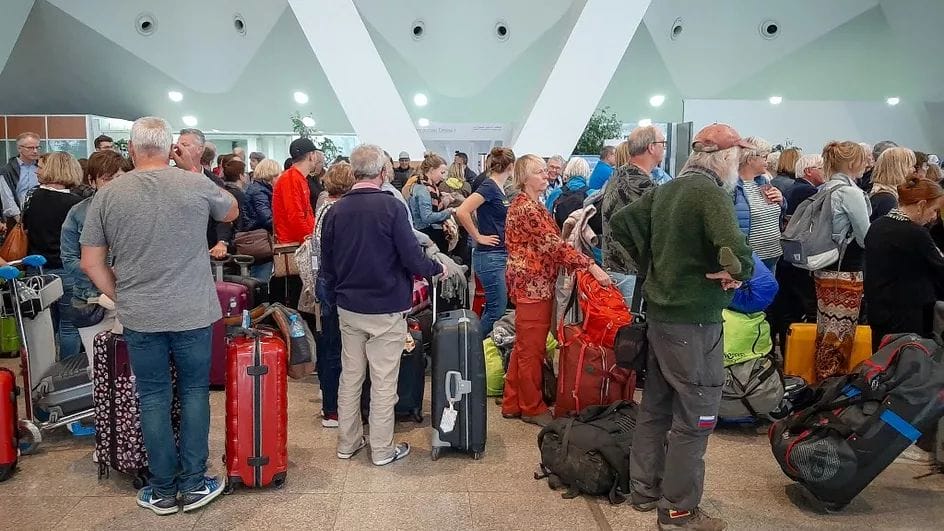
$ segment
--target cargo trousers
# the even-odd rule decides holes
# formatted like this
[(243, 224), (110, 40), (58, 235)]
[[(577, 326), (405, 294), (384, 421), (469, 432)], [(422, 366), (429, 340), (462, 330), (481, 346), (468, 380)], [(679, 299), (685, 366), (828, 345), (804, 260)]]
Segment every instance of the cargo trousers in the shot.
[(356, 449), (364, 435), (360, 404), (365, 376), (371, 380), (369, 424), (369, 440), (373, 462), (381, 461), (393, 456), (396, 451), (393, 441), (395, 422), (395, 406), (398, 400), (397, 389), (400, 362), (407, 334), (406, 312), (374, 315), (361, 314), (338, 308), (341, 342), (341, 372), (338, 399), (339, 438), (337, 448), (339, 452), (348, 453)]
[(680, 324), (649, 321), (648, 333), (650, 347), (647, 357), (647, 372), (644, 391), (631, 450), (630, 473), (633, 491), (643, 497), (659, 501), (660, 508), (687, 511), (696, 508), (701, 500), (704, 488), (704, 455), (709, 437), (716, 424), (724, 381), (722, 324)]

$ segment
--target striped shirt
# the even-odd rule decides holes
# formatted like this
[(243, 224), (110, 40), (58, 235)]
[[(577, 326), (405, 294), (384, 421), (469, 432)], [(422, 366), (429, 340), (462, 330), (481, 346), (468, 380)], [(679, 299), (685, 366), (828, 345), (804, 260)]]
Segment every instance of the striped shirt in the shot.
[(750, 218), (751, 222), (748, 242), (752, 250), (763, 260), (779, 257), (783, 254), (780, 238), (780, 226), (781, 204), (768, 204), (762, 192), (756, 183), (752, 181), (745, 180), (742, 185), (750, 207)]

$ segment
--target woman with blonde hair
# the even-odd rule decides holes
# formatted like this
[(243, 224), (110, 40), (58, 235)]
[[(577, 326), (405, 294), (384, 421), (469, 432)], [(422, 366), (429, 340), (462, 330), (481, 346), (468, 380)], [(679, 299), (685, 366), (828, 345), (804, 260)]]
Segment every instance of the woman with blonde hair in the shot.
[(416, 183), (412, 186), (408, 200), (408, 204), (411, 211), (415, 229), (427, 235), (445, 255), (449, 252), (448, 243), (442, 224), (453, 215), (454, 209), (447, 205), (445, 199), (439, 189), (439, 185), (445, 179), (447, 168), (445, 160), (435, 153), (427, 153), (420, 165)]
[(28, 253), (41, 255), (46, 258), (45, 272), (61, 276), (64, 291), (53, 312), (53, 320), (59, 335), (59, 358), (63, 359), (80, 354), (81, 341), (77, 330), (72, 323), (70, 310), (73, 288), (73, 279), (64, 269), (61, 254), (61, 234), (68, 212), (83, 199), (69, 191), (82, 182), (83, 172), (78, 162), (69, 152), (51, 152), (44, 160), (42, 173), (38, 175), (39, 186), (27, 193), (22, 214), (23, 227), (28, 235)]
[(781, 192), (784, 197), (787, 197), (795, 183), (796, 176), (795, 171), (796, 164), (802, 154), (798, 148), (788, 148), (780, 153), (775, 166), (774, 176), (771, 182)]
[(543, 159), (533, 154), (527, 154), (515, 161), (515, 187), (520, 191), (508, 209), (505, 238), (508, 255), (507, 278), (509, 295), (516, 305), (515, 323), (516, 339), (505, 381), (502, 415), (506, 418), (520, 418), (526, 422), (543, 426), (551, 421), (551, 416), (541, 396), (542, 360), (545, 353), (547, 335), (550, 329), (556, 280), (561, 267), (571, 272), (580, 269), (588, 270), (599, 283), (610, 286), (611, 281), (608, 275), (588, 257), (563, 241), (556, 223), (539, 199), (548, 186), (546, 165)]
[(936, 182), (911, 176), (897, 188), (897, 206), (886, 215), (876, 219), (869, 229), (865, 242), (865, 256), (868, 269), (864, 287), (872, 330), (873, 348), (877, 348), (884, 335), (895, 333), (912, 333), (931, 338), (935, 301), (944, 299), (944, 256), (934, 242), (926, 225), (937, 219), (944, 201), (944, 191)]
[(830, 206), (832, 210), (832, 230), (840, 251), (840, 257), (837, 262), (814, 273), (817, 303), (817, 329), (815, 359), (815, 369), (818, 380), (842, 373), (851, 354), (860, 311), (863, 291), (864, 247), (871, 209), (865, 194), (856, 184), (863, 174), (869, 162), (869, 154), (860, 144), (849, 141), (827, 143), (823, 151), (824, 171), (828, 180), (820, 190), (834, 189), (830, 198)]
[(875, 164), (872, 175), (872, 189), (870, 193), (870, 203), (872, 211), (870, 222), (883, 217), (898, 206), (898, 187), (905, 183), (907, 179), (915, 174), (916, 155), (912, 150), (902, 147), (893, 147), (882, 152)]
[(743, 140), (751, 145), (753, 149), (742, 149), (740, 153), (738, 173), (738, 182), (734, 190), (734, 203), (739, 226), (747, 236), (750, 247), (760, 258), (768, 269), (775, 273), (777, 263), (783, 253), (780, 241), (780, 220), (784, 205), (783, 195), (781, 190), (771, 185), (766, 173), (766, 158), (772, 146), (765, 140), (758, 137), (748, 137)]
[[(273, 186), (281, 172), (281, 168), (277, 161), (268, 158), (259, 162), (253, 172), (253, 179), (245, 189), (245, 211), (243, 215), (245, 223), (244, 231), (264, 230), (268, 232), (271, 239), (273, 228), (273, 212), (272, 208)], [(271, 259), (262, 259), (255, 262), (251, 267), (250, 274), (253, 278), (268, 283), (272, 275), (273, 264)]]

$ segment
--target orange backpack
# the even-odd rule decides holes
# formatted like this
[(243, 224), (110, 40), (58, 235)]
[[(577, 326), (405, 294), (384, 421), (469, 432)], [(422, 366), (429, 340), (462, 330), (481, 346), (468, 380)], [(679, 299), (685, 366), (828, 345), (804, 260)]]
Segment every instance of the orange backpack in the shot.
[(576, 275), (578, 298), (581, 311), (584, 316), (583, 326), (585, 335), (589, 341), (607, 348), (613, 348), (616, 334), (620, 327), (631, 324), (632, 318), (621, 293), (615, 286), (604, 287), (589, 273), (585, 271), (578, 271)]

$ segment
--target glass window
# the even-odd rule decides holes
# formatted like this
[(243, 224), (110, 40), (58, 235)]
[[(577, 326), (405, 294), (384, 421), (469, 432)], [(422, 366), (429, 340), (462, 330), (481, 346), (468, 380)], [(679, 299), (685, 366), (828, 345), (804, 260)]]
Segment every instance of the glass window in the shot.
[(47, 140), (46, 143), (48, 151), (64, 151), (70, 153), (76, 158), (87, 158), (89, 154), (88, 144), (86, 140), (64, 140), (57, 139), (53, 140)]

